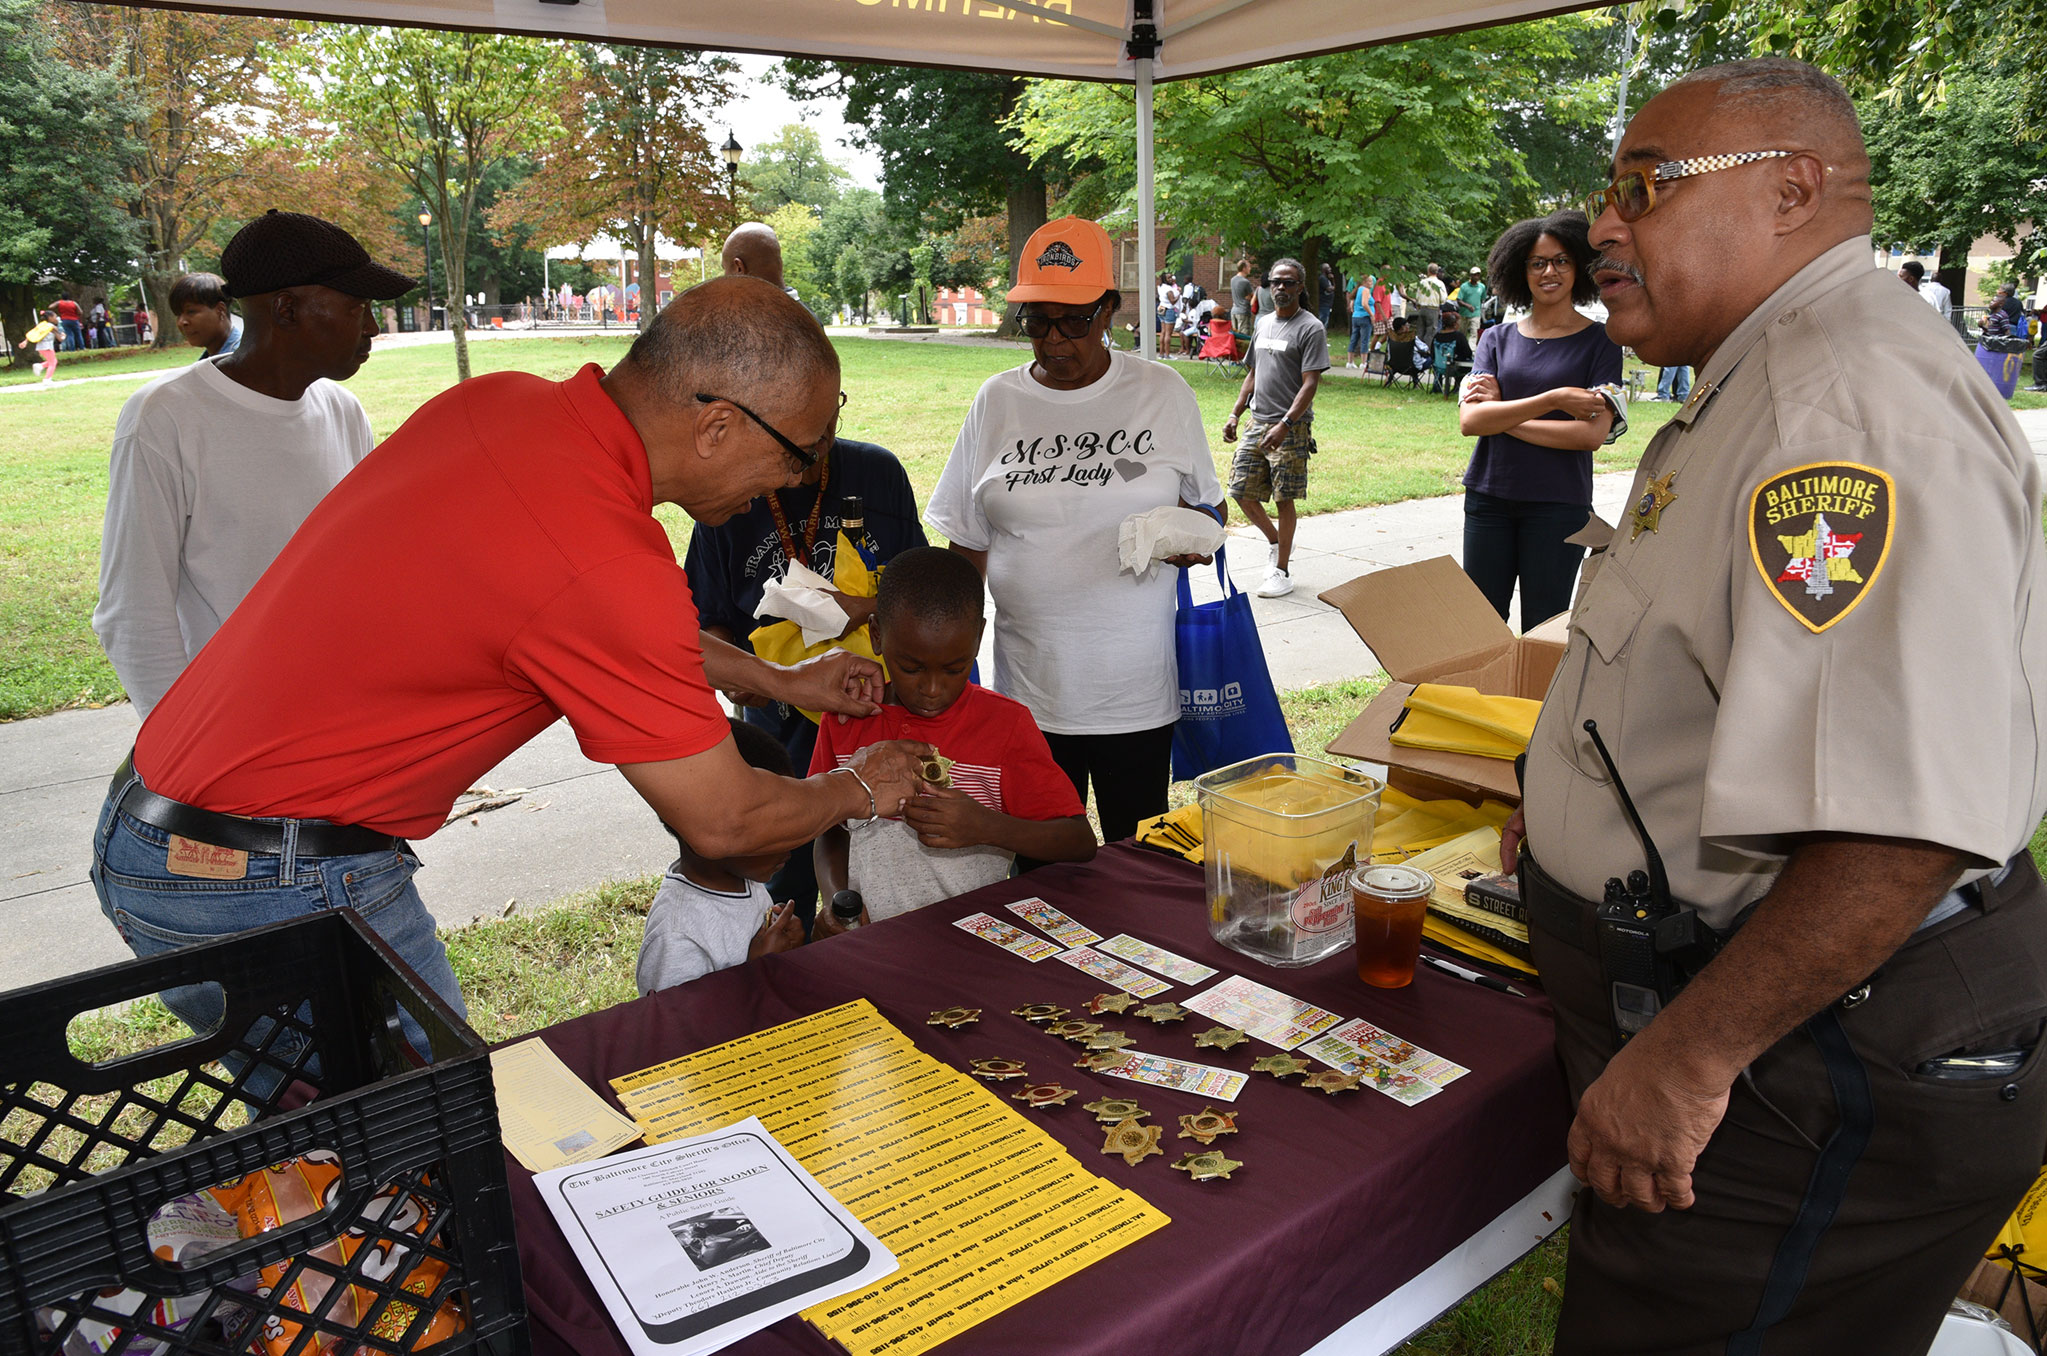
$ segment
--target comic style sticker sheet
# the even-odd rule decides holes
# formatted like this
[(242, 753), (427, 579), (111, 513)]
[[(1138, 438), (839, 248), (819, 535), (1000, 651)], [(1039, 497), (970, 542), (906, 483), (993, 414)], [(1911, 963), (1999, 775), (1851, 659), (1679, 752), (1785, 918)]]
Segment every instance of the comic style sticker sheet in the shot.
[(1344, 1022), (1341, 1016), (1240, 976), (1233, 976), (1202, 993), (1181, 1001), (1183, 1006), (1284, 1050), (1290, 1050)]
[(1152, 997), (1167, 990), (1170, 985), (1131, 966), (1084, 945), (1058, 954), (1058, 960), (1138, 997)]
[(1135, 964), (1178, 983), (1187, 984), (1201, 983), (1219, 973), (1216, 969), (1184, 958), (1162, 948), (1125, 934), (1095, 944), (1096, 950)]
[(1086, 927), (1042, 899), (1033, 897), (1005, 905), (1007, 910), (1035, 926), (1059, 943), (1062, 948), (1084, 947), (1101, 940), (1101, 935)]
[(1033, 963), (1061, 954), (1060, 948), (1052, 943), (1021, 930), (986, 913), (976, 913), (955, 921), (954, 925)]
[(1122, 1062), (1095, 1071), (1105, 1075), (1224, 1101), (1234, 1101), (1248, 1081), (1248, 1075), (1240, 1072), (1133, 1050), (1125, 1051), (1126, 1057)]
[(1346, 1073), (1358, 1073), (1366, 1084), (1404, 1104), (1414, 1104), (1435, 1095), (1469, 1070), (1359, 1018), (1347, 1023), (1301, 1047), (1301, 1053)]

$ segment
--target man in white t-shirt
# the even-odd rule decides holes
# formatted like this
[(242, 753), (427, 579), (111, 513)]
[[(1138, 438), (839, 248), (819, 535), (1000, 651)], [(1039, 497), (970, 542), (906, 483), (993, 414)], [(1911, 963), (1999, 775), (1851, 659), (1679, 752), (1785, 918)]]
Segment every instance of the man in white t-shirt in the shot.
[(317, 218), (273, 210), (238, 231), (221, 256), (228, 291), (243, 308), (244, 336), (236, 351), (199, 362), (144, 387), (127, 401), (116, 423), (102, 550), (100, 597), (92, 625), (141, 717), (145, 717), (244, 597), (316, 505), (372, 449), (372, 429), (359, 401), (336, 384), (358, 371), (379, 331), (372, 300), (397, 298), (415, 287), (415, 280), (377, 264), (346, 230)]
[(1901, 266), (1898, 276), (1910, 286), (1947, 321), (1952, 318), (1952, 299), (1950, 290), (1936, 280), (1926, 276), (1924, 265), (1916, 260), (1908, 260)]

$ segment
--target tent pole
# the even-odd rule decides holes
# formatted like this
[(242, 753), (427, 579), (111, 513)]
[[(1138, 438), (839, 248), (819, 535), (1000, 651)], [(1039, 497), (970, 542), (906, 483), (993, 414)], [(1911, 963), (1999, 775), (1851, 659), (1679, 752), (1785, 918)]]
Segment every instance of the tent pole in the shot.
[(1157, 271), (1155, 210), (1152, 58), (1144, 56), (1135, 59), (1137, 138), (1138, 242), (1138, 287), (1137, 310), (1142, 330), (1140, 353), (1147, 360), (1157, 359), (1156, 278)]

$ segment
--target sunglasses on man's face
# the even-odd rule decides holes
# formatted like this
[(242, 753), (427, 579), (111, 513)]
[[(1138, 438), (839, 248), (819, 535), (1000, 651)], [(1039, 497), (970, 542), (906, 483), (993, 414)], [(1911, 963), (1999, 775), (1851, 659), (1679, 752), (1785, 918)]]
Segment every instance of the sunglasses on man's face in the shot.
[(737, 401), (724, 397), (697, 392), (694, 398), (697, 402), (705, 404), (726, 403), (736, 408), (772, 437), (796, 463), (799, 470), (807, 473), (829, 452), (835, 439), (839, 412), (843, 410), (847, 400), (847, 393), (842, 390), (839, 394), (837, 409), (824, 435), (809, 449), (803, 448), (780, 432), (754, 411)]
[(1086, 313), (1072, 313), (1057, 317), (1050, 317), (1034, 312), (1026, 312), (1019, 317), (1019, 325), (1029, 338), (1044, 338), (1055, 329), (1064, 337), (1074, 339), (1086, 337), (1101, 312), (1102, 302), (1098, 304)]
[(1762, 160), (1792, 156), (1793, 151), (1770, 150), (1714, 155), (1662, 162), (1647, 171), (1635, 171), (1619, 176), (1606, 188), (1588, 196), (1584, 203), (1588, 220), (1595, 221), (1610, 206), (1622, 223), (1632, 223), (1649, 214), (1656, 205), (1658, 183), (1715, 172)]

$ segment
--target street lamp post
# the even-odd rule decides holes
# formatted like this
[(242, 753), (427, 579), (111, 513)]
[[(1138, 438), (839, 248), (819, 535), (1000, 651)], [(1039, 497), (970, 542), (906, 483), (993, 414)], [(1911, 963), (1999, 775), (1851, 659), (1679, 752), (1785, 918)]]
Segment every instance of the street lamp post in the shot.
[(424, 329), (431, 330), (432, 324), (431, 251), (430, 233), (429, 229), (433, 219), (431, 213), (423, 207), (417, 218), (422, 228), (423, 245), (425, 249), (425, 258), (426, 274), (424, 281), (426, 290), (427, 314)]
[(728, 176), (728, 198), (732, 204), (735, 218), (737, 214), (736, 179), (737, 169), (742, 157), (743, 149), (733, 135), (732, 131), (729, 127), (727, 141), (720, 147), (720, 154), (726, 164)]

